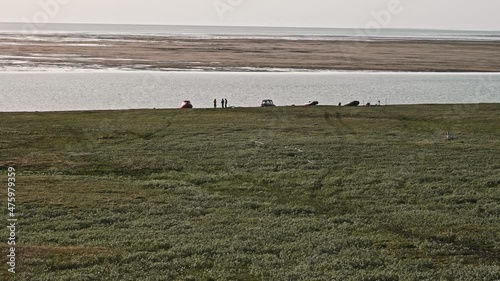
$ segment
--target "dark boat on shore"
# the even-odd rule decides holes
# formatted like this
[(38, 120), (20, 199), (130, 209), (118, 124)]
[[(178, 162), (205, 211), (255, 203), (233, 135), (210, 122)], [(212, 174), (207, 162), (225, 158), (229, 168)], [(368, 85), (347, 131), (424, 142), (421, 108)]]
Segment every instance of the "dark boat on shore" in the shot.
[(358, 101), (352, 101), (351, 103), (344, 105), (347, 106), (359, 106), (360, 104), (360, 102)]
[(320, 103), (317, 101), (310, 101), (304, 105), (307, 107), (308, 106), (316, 106)]

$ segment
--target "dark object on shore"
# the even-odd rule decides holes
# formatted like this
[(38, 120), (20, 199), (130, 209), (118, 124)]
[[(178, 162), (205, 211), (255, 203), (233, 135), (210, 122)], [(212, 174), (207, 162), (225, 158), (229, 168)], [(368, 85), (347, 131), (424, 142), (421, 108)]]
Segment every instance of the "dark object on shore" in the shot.
[(188, 109), (193, 108), (193, 106), (190, 101), (186, 101), (188, 100), (184, 101), (183, 101), (180, 106), (181, 109)]
[(340, 101), (338, 105), (339, 107), (343, 105), (342, 104)]
[(319, 104), (319, 102), (317, 101), (310, 101), (304, 105), (307, 107), (308, 106), (315, 106)]
[(359, 106), (360, 104), (360, 102), (358, 101), (352, 101), (352, 102), (345, 105), (346, 106)]
[(273, 107), (275, 106), (272, 100), (263, 100), (261, 104), (261, 107)]

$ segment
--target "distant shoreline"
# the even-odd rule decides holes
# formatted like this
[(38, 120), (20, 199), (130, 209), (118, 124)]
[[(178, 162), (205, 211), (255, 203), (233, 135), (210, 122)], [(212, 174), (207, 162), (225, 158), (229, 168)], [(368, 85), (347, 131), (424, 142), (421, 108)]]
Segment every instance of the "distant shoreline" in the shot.
[(500, 72), (499, 41), (491, 40), (479, 41), (418, 39), (384, 39), (355, 41), (351, 38), (332, 40), (312, 40), (308, 39), (294, 40), (279, 38), (216, 38), (196, 38), (142, 35), (66, 34), (45, 34), (26, 36), (22, 34), (0, 33), (0, 71), (11, 71), (54, 69), (166, 71), (237, 71), (241, 72), (318, 71), (366, 71), (399, 72)]
[[(53, 22), (42, 24), (38, 24), (22, 22), (0, 22), (0, 33), (7, 31), (10, 32), (19, 32), (25, 30), (29, 31), (29, 27), (35, 27), (39, 32), (46, 33), (62, 32), (75, 33), (93, 33), (100, 32), (122, 34), (124, 33), (140, 35), (145, 33), (150, 34), (154, 33), (159, 34), (178, 34), (182, 33), (201, 34), (275, 34), (321, 34), (326, 35), (362, 33), (367, 33), (364, 26), (340, 27), (314, 26), (276, 26), (254, 25), (197, 25), (153, 24), (93, 23), (61, 23)], [(379, 33), (386, 34), (386, 33), (409, 34), (425, 34), (450, 35), (454, 36), (458, 35), (479, 36), (500, 36), (500, 30), (477, 29), (409, 28), (400, 27), (398, 28), (381, 28)]]
[[(226, 109), (205, 107), (200, 107), (191, 109), (171, 108), (141, 108), (119, 109), (103, 109), (81, 110), (67, 110), (45, 111), (0, 111), (0, 115), (5, 114), (68, 114), (91, 113), (103, 113), (136, 112), (159, 111), (188, 111), (193, 110), (198, 111), (203, 110), (214, 111), (241, 110), (245, 111), (250, 110), (255, 110), (259, 109), (266, 110), (271, 110), (274, 108), (264, 108), (256, 106), (250, 106), (246, 107), (242, 106), (230, 107)], [(454, 104), (440, 103), (418, 104), (395, 104), (376, 106), (368, 106), (364, 105), (356, 106), (341, 106), (328, 104), (309, 107), (310, 108), (322, 108), (327, 109), (338, 108), (336, 109), (344, 108), (348, 109), (365, 108), (377, 109), (391, 107), (389, 108), (400, 107), (398, 108), (406, 107), (410, 108), (420, 107), (424, 108), (435, 107), (454, 107), (458, 106), (463, 107), (471, 106), (475, 107), (480, 106), (500, 106), (500, 103), (496, 102), (490, 103), (466, 103)], [(284, 105), (273, 107), (280, 109), (309, 108), (303, 105)]]

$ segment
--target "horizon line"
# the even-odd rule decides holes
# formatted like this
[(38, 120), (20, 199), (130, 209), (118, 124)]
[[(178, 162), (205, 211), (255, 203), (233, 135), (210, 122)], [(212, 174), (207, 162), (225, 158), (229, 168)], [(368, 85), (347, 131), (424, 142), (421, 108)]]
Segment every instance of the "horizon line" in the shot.
[[(250, 28), (285, 28), (308, 29), (312, 28), (317, 29), (365, 29), (365, 27), (345, 27), (309, 26), (292, 26), (282, 25), (278, 26), (258, 25), (234, 25), (212, 24), (182, 24), (148, 23), (101, 23), (79, 22), (50, 22), (48, 23), (43, 23), (43, 25), (65, 24), (68, 25), (119, 25), (142, 26), (177, 26), (200, 27), (218, 27), (239, 28), (243, 27)], [(382, 30), (418, 30), (441, 31), (452, 31), (475, 32), (500, 32), (500, 30), (490, 29), (449, 29), (445, 28), (411, 27), (392, 27), (390, 28), (379, 28)], [(0, 24), (29, 24), (29, 22), (22, 22), (0, 21)]]

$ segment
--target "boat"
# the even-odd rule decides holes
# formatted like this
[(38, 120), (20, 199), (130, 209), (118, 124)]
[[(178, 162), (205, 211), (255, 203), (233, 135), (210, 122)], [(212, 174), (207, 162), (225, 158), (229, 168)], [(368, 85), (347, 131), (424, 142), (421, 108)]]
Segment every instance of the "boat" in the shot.
[(355, 100), (356, 101), (353, 101), (345, 105), (346, 106), (353, 106), (355, 107), (360, 105), (360, 102)]
[(307, 107), (308, 106), (315, 106), (319, 104), (319, 102), (317, 101), (310, 101), (304, 105)]
[(181, 109), (184, 109), (193, 108), (193, 106), (190, 101), (186, 100), (182, 102), (180, 106)]

